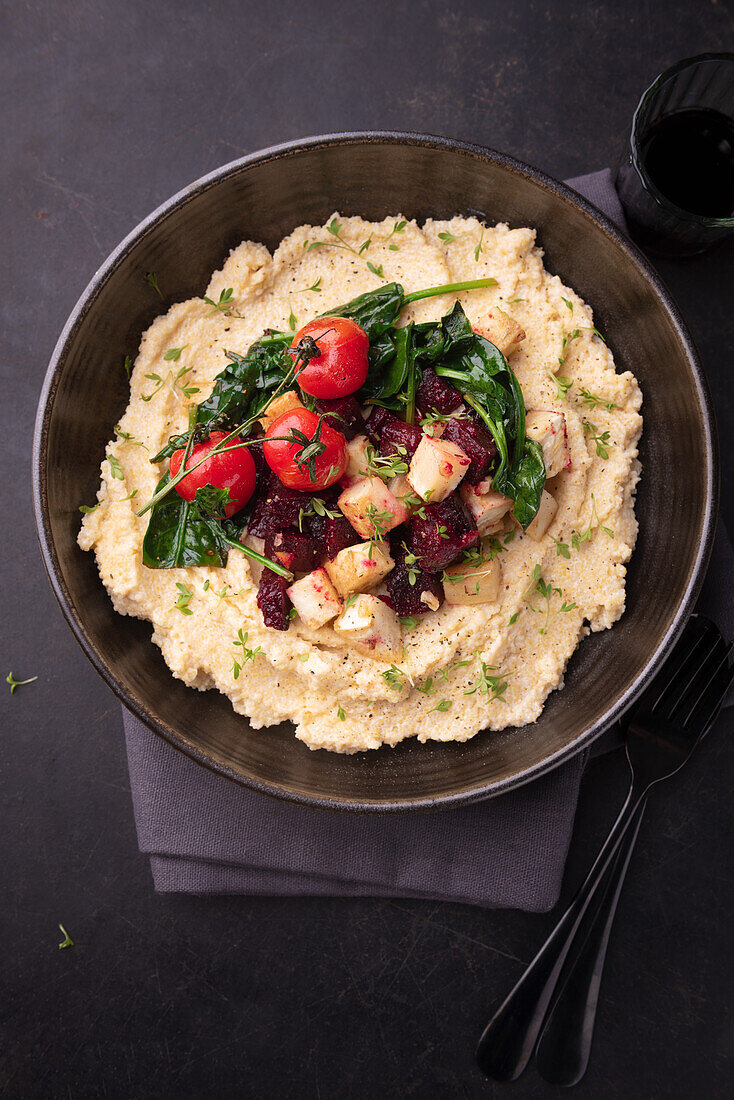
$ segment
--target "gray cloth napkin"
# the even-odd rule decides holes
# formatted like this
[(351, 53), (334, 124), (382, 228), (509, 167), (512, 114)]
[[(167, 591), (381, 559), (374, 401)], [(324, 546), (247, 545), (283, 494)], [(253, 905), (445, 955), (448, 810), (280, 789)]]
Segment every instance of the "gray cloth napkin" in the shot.
[[(132, 794), (140, 849), (149, 854), (156, 891), (213, 894), (412, 897), (464, 902), (489, 907), (512, 907), (533, 911), (547, 911), (557, 900), (573, 825), (580, 781), (588, 754), (583, 753), (551, 773), (499, 798), (452, 811), (379, 817), (322, 812), (274, 800), (221, 779), (172, 749), (127, 711), (123, 711)], [(734, 626), (734, 589), (729, 582), (734, 572), (734, 556), (725, 531), (720, 528), (700, 608), (731, 633)], [(621, 226), (624, 219), (609, 170), (568, 181)], [(613, 747), (614, 734), (597, 742)], [(265, 730), (252, 736), (268, 737)]]

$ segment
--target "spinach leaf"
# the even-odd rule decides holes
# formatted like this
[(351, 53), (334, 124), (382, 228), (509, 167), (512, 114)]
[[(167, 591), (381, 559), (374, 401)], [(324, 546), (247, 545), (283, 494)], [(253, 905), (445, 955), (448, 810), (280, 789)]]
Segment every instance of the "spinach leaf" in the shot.
[[(220, 520), (210, 515), (205, 515), (198, 500), (200, 489), (196, 501), (186, 501), (175, 491), (169, 493), (152, 508), (149, 523), (143, 543), (143, 564), (150, 568), (170, 568), (200, 565), (226, 566), (228, 551), (225, 530)], [(170, 482), (170, 474), (166, 473), (158, 483), (157, 490)]]
[(366, 383), (360, 392), (359, 397), (363, 403), (374, 402), (381, 404), (391, 403), (390, 399), (396, 397), (403, 389), (407, 381), (413, 355), (412, 348), (412, 324), (393, 331), (393, 353), (384, 370), (380, 371), (371, 369)]
[(292, 365), (283, 343), (265, 343), (257, 342), (250, 347), (244, 356), (232, 351), (224, 351), (229, 363), (217, 377), (211, 395), (197, 407), (196, 424), (202, 425), (234, 427), (256, 414), (267, 405), (272, 394)]
[[(514, 500), (513, 513), (524, 529), (531, 522), (537, 511), (545, 481), (545, 469), (540, 446), (525, 437), (525, 407), (523, 394), (517, 378), (499, 349), (484, 337), (474, 334), (458, 302), (451, 314), (442, 319), (443, 348), (444, 356), (435, 368), (438, 375), (451, 380), (490, 431), (499, 450), (500, 460), (493, 477), (493, 488)], [(454, 354), (445, 356), (446, 349), (453, 350)]]
[[(152, 507), (149, 523), (143, 543), (143, 564), (149, 568), (162, 569), (203, 565), (225, 567), (230, 547), (237, 550), (274, 572), (290, 580), (293, 576), (279, 561), (273, 561), (239, 541), (248, 514), (249, 504), (232, 518), (223, 518), (223, 509), (229, 498), (229, 491), (208, 484), (197, 490), (194, 501), (187, 501), (174, 491), (165, 496)], [(164, 487), (171, 479), (167, 472), (159, 481), (157, 489)]]
[(448, 356), (467, 353), (471, 350), (477, 338), (465, 313), (460, 303), (457, 300), (451, 312), (443, 317), (440, 323), (443, 340), (443, 355)]
[(523, 528), (527, 527), (537, 513), (546, 477), (546, 472), (542, 455), (542, 449), (537, 442), (525, 438), (523, 454), (512, 476), (514, 501), (513, 514)]
[(404, 305), (405, 296), (403, 287), (397, 283), (393, 282), (364, 294), (320, 316), (340, 316), (352, 318), (366, 331), (371, 343), (391, 329)]

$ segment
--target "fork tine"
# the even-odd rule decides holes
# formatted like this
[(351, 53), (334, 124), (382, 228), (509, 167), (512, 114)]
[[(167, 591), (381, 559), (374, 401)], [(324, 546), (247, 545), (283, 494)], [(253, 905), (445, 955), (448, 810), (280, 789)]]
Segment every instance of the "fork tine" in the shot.
[(640, 709), (651, 712), (657, 708), (670, 687), (706, 637), (711, 635), (711, 631), (716, 629), (710, 621), (700, 616), (695, 616), (690, 619), (672, 652), (643, 696)]
[(672, 690), (666, 693), (665, 697), (661, 702), (661, 717), (667, 720), (671, 720), (681, 706), (686, 704), (688, 695), (705, 669), (709, 661), (716, 656), (716, 650), (724, 647), (723, 639), (717, 630), (716, 632), (703, 639), (690, 658)]
[(704, 729), (715, 715), (717, 710), (723, 701), (734, 678), (734, 667), (727, 667), (729, 659), (734, 648), (734, 642), (727, 646), (725, 651), (715, 666), (708, 679), (706, 684), (699, 692), (692, 705), (683, 719), (683, 727), (687, 727), (694, 717), (698, 727)]

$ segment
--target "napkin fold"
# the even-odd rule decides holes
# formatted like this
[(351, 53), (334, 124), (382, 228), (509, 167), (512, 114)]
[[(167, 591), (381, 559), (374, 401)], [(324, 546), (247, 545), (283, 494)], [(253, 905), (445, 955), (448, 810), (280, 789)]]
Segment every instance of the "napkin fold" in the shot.
[[(500, 797), (462, 808), (431, 813), (378, 816), (330, 813), (275, 800), (233, 784), (204, 769), (166, 744), (128, 711), (123, 712), (133, 804), (140, 850), (149, 855), (156, 891), (214, 894), (341, 896), (382, 896), (447, 900), (489, 907), (512, 907), (533, 911), (548, 911), (557, 900), (573, 826), (579, 786), (589, 752), (582, 753), (545, 776)], [(734, 627), (734, 554), (724, 527), (720, 525), (708, 576), (699, 606), (730, 635)], [(624, 226), (624, 217), (609, 169), (567, 181), (618, 224)], [(613, 735), (603, 743), (614, 745)], [(268, 737), (266, 730), (253, 736)]]

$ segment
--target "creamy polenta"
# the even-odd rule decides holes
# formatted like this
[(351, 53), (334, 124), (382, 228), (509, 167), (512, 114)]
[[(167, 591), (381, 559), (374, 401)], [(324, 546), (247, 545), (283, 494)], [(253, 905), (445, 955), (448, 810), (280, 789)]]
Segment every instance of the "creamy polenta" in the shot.
[[(78, 545), (96, 554), (100, 575), (118, 613), (151, 621), (153, 636), (173, 674), (193, 689), (223, 691), (254, 730), (290, 719), (306, 746), (350, 753), (404, 740), (467, 740), (482, 730), (524, 725), (538, 718), (549, 692), (562, 687), (567, 662), (586, 633), (610, 628), (625, 611), (625, 570), (638, 534), (633, 502), (640, 471), (637, 446), (641, 430), (641, 392), (631, 372), (617, 373), (611, 352), (595, 329), (591, 309), (544, 266), (532, 228), (485, 227), (471, 217), (419, 224), (394, 217), (377, 224), (353, 217), (341, 219), (338, 238), (325, 227), (300, 226), (271, 254), (263, 244), (243, 242), (212, 277), (204, 297), (176, 304), (144, 333), (130, 379), (130, 403), (107, 448), (97, 506), (84, 517)], [(492, 535), (500, 581), (495, 599), (474, 605), (445, 603), (402, 625), (401, 650), (391, 661), (364, 654), (327, 624), (314, 629), (295, 616), (286, 631), (267, 628), (256, 602), (258, 572), (245, 555), (230, 550), (226, 567), (150, 569), (142, 563), (142, 545), (149, 517), (135, 513), (154, 491), (165, 465), (149, 461), (173, 434), (186, 432), (190, 406), (206, 398), (224, 364), (224, 349), (244, 352), (266, 329), (287, 330), (391, 279), (407, 290), (490, 276), (497, 285), (457, 295), (471, 323), (480, 327), (495, 311), (504, 311), (524, 333), (508, 358), (523, 390), (526, 408), (564, 417), (567, 461), (545, 484), (557, 507), (545, 532), (534, 537), (507, 518)], [(450, 311), (457, 296), (442, 296), (408, 305), (399, 322), (436, 320)]]

